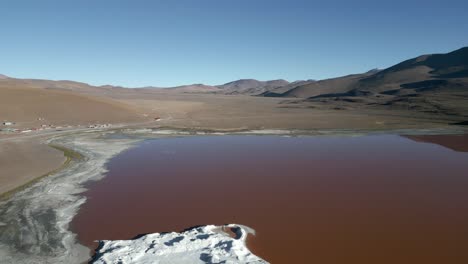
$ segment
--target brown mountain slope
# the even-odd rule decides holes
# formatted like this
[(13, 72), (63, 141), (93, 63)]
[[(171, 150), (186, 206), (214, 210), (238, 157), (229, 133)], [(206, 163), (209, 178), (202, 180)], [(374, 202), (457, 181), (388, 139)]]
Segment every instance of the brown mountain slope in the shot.
[(287, 97), (306, 98), (328, 94), (338, 94), (347, 93), (354, 89), (359, 80), (372, 75), (380, 70), (374, 69), (362, 74), (356, 74), (340, 77), (322, 80), (318, 81), (314, 80), (298, 81), (290, 83), (284, 86), (275, 88), (265, 92), (260, 96), (271, 97)]
[[(399, 89), (408, 84), (413, 83), (429, 84), (433, 87), (440, 80), (446, 80), (446, 83), (452, 82), (449, 79), (463, 79), (468, 78), (468, 47), (445, 54), (441, 54), (425, 55), (405, 61), (377, 73), (361, 80), (356, 88), (370, 90), (377, 92)], [(431, 80), (436, 80), (436, 82), (426, 82)]]
[(314, 98), (358, 96), (367, 95), (371, 96), (378, 94), (390, 95), (424, 93), (446, 90), (449, 92), (458, 91), (464, 91), (468, 86), (468, 47), (467, 47), (445, 54), (436, 54), (420, 56), (400, 63), (381, 71), (371, 71), (364, 74), (358, 74), (318, 81), (312, 81), (300, 84), (285, 92), (281, 93), (265, 93), (264, 96), (283, 97)]
[[(464, 48), (445, 54), (424, 55), (400, 63), (381, 71), (368, 73), (363, 75), (354, 75), (304, 84), (294, 88), (284, 93), (273, 95), (277, 97), (293, 97), (304, 98), (304, 102), (311, 103), (309, 107), (346, 110), (359, 109), (397, 110), (427, 113), (436, 116), (443, 116), (462, 120), (468, 118), (468, 48)], [(287, 107), (296, 107), (292, 104)]]
[(357, 74), (336, 78), (330, 79), (310, 82), (296, 87), (282, 94), (284, 98), (285, 97), (289, 97), (306, 98), (320, 95), (325, 94), (334, 93), (344, 93), (354, 88), (356, 84), (361, 78), (366, 75)]
[(90, 91), (95, 89), (98, 87), (91, 86), (87, 84), (78, 82), (70, 81), (55, 81), (51, 80), (31, 79), (7, 78), (0, 80), (0, 86), (19, 87), (37, 88), (48, 89), (57, 89), (75, 91)]
[(239, 94), (252, 95), (256, 95), (264, 92), (269, 90), (284, 86), (290, 83), (284, 80), (260, 81), (252, 79), (242, 79), (236, 81), (230, 82), (222, 85), (214, 86), (199, 84), (186, 85), (174, 87), (168, 87), (163, 89), (155, 87), (148, 87), (138, 88), (137, 90), (148, 92), (177, 93), (198, 93), (203, 94), (207, 93), (218, 94), (232, 95)]
[(289, 83), (288, 81), (280, 79), (276, 80), (264, 81), (260, 81), (253, 79), (242, 79), (217, 86), (221, 89), (220, 93), (227, 94), (244, 94), (257, 95), (269, 91), (273, 90), (276, 88), (282, 87), (288, 85)]
[(159, 91), (169, 92), (190, 93), (199, 93), (216, 92), (220, 90), (218, 87), (201, 84), (194, 84), (190, 85), (186, 85), (174, 87), (164, 88), (163, 89), (159, 88), (147, 88), (146, 91)]
[(395, 96), (390, 103), (396, 100), (401, 100), (401, 96), (421, 97), (434, 96), (442, 97), (447, 96), (455, 96), (461, 98), (465, 98), (468, 93), (468, 47), (467, 47), (445, 54), (424, 55), (403, 62), (386, 69), (366, 78), (361, 79), (355, 87), (356, 90)]
[(378, 73), (374, 76), (364, 81), (368, 81), (393, 72), (397, 72), (423, 66), (432, 69), (429, 73), (433, 78), (455, 78), (468, 77), (468, 47), (465, 47), (446, 54), (440, 54), (424, 55), (399, 63)]
[(86, 83), (79, 82), (66, 80), (58, 80), (28, 79), (24, 79), (12, 78), (6, 77), (8, 78), (0, 78), (0, 87), (7, 87), (11, 88), (16, 87), (23, 88), (27, 87), (28, 88), (42, 89), (53, 90), (68, 91), (77, 93), (81, 94), (97, 96), (109, 96), (117, 92), (125, 92), (127, 89), (122, 87), (109, 85), (101, 86), (93, 86)]
[[(68, 91), (64, 91), (32, 88), (24, 86), (20, 87), (0, 87), (0, 120), (6, 120), (17, 123), (22, 127), (36, 127), (42, 124), (47, 124), (62, 125), (66, 124), (71, 125), (97, 123), (120, 123), (142, 121), (144, 117), (126, 105), (109, 99), (101, 98), (93, 98), (89, 96), (81, 95)], [(45, 120), (39, 120), (40, 118)]]

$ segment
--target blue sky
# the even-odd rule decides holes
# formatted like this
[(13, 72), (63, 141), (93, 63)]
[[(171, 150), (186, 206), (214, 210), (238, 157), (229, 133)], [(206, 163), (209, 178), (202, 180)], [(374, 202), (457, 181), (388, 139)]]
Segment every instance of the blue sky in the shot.
[(290, 81), (304, 79), (322, 79), (387, 67), (406, 59), (427, 53), (445, 53), (468, 45), (468, 1), (385, 1), (334, 1), (216, 0), (153, 1), (131, 0), (126, 1), (88, 0), (75, 1), (71, 0), (0, 0), (0, 73), (19, 78), (66, 79), (86, 82), (96, 85), (110, 84), (134, 87), (151, 85), (158, 86), (171, 86), (196, 83), (219, 84), (242, 78), (254, 78), (263, 80), (284, 78)]

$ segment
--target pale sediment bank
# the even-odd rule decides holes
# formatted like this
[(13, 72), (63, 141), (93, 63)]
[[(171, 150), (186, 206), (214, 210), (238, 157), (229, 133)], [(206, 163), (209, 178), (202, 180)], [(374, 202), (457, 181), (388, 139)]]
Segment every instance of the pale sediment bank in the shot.
[(0, 194), (0, 201), (5, 200), (9, 198), (16, 193), (29, 187), (35, 184), (35, 183), (48, 176), (53, 175), (63, 170), (68, 167), (73, 160), (77, 161), (83, 158), (83, 156), (77, 152), (57, 145), (49, 144), (48, 146), (54, 149), (58, 150), (62, 152), (65, 159), (61, 166), (56, 169), (50, 171), (40, 176), (33, 178), (30, 180), (22, 183), (16, 187)]
[(468, 127), (460, 126), (447, 126), (447, 127), (420, 129), (337, 129), (311, 129), (307, 130), (295, 129), (235, 129), (228, 130), (220, 129), (197, 129), (175, 128), (168, 127), (166, 128), (147, 128), (123, 129), (122, 132), (127, 135), (132, 135), (141, 136), (147, 138), (162, 136), (192, 136), (215, 135), (267, 135), (290, 136), (352, 136), (375, 135), (385, 134), (404, 135), (433, 135), (456, 134), (463, 134), (468, 133)]
[(85, 190), (84, 185), (88, 181), (101, 179), (106, 171), (105, 164), (111, 157), (132, 146), (137, 140), (133, 139), (106, 140), (102, 141), (95, 135), (87, 134), (51, 139), (51, 143), (69, 148), (82, 154), (85, 158), (81, 162), (72, 161), (67, 168), (40, 180), (32, 186), (18, 192), (13, 195), (8, 199), (0, 202), (0, 263), (80, 263), (86, 261), (89, 257), (89, 249), (79, 244), (76, 240), (74, 234), (70, 232), (68, 226), (71, 220), (77, 212), (80, 205), (85, 202), (85, 198), (79, 195)]
[(38, 180), (37, 179), (61, 170), (67, 158), (62, 151), (50, 147), (41, 140), (14, 140), (8, 141), (4, 140), (0, 140), (0, 199), (5, 199), (12, 194)]

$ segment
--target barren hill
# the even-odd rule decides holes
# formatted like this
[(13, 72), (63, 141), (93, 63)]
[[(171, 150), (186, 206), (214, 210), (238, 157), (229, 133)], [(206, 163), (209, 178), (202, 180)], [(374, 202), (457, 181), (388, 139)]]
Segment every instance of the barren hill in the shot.
[[(294, 97), (298, 98), (333, 97), (381, 93), (386, 94), (396, 94), (400, 93), (407, 94), (409, 89), (418, 89), (411, 92), (428, 92), (432, 90), (436, 90), (447, 89), (453, 91), (454, 89), (459, 90), (468, 85), (468, 47), (467, 47), (445, 54), (440, 54), (424, 55), (405, 61), (381, 71), (373, 70), (363, 74), (357, 74), (341, 77), (317, 81), (307, 81), (291, 86), (282, 86), (282, 92), (269, 91), (262, 94), (263, 96), (278, 97)], [(291, 88), (286, 91), (286, 87)]]
[(83, 125), (101, 123), (119, 123), (143, 121), (142, 115), (133, 110), (128, 106), (120, 102), (104, 98), (97, 98), (79, 94), (69, 91), (52, 90), (32, 88), (27, 86), (15, 86), (11, 87), (0, 86), (0, 120), (5, 121), (17, 122), (22, 127), (37, 127), (43, 124), (64, 125), (75, 125), (79, 124)]
[(152, 88), (149, 90), (161, 89), (161, 91), (170, 92), (192, 93), (200, 93), (215, 92), (219, 91), (219, 88), (214, 86), (207, 85), (201, 84), (193, 84), (191, 85), (186, 85), (174, 87), (164, 88)]
[(288, 81), (280, 79), (276, 80), (264, 81), (260, 81), (253, 79), (241, 79), (218, 86), (221, 90), (222, 89), (221, 93), (226, 94), (244, 94), (255, 95), (259, 94), (281, 87), (288, 85), (289, 83)]
[[(461, 79), (468, 78), (468, 47), (445, 54), (441, 54), (425, 55), (405, 61), (359, 81), (358, 88), (376, 91), (380, 92), (388, 90), (393, 90), (403, 88), (406, 86), (417, 86), (424, 87), (429, 85), (433, 88), (442, 87), (456, 79)], [(443, 83), (439, 80), (445, 80)]]
[(353, 89), (360, 79), (369, 75), (366, 73), (364, 74), (360, 74), (350, 75), (342, 77), (324, 80), (318, 81), (311, 81), (297, 85), (297, 86), (281, 94), (282, 97), (290, 97), (305, 98), (322, 95), (323, 94), (330, 94), (345, 93)]

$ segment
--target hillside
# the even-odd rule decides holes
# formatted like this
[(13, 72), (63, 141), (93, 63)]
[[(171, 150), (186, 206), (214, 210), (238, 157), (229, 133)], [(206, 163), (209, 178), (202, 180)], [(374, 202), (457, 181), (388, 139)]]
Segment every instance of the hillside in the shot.
[(289, 84), (289, 82), (281, 79), (268, 81), (260, 81), (253, 79), (242, 79), (217, 86), (221, 89), (220, 93), (227, 94), (242, 94), (257, 95), (269, 91), (273, 90), (276, 88), (283, 87)]
[(443, 88), (452, 85), (454, 79), (463, 79), (468, 78), (468, 47), (445, 54), (441, 54), (425, 55), (405, 61), (386, 69), (367, 78), (360, 80), (357, 88), (379, 92), (404, 88), (408, 88), (408, 86), (419, 86), (419, 88), (429, 87), (431, 89)]
[(440, 54), (424, 55), (411, 59), (405, 61), (383, 70), (373, 70), (363, 74), (357, 74), (341, 77), (317, 81), (307, 81), (288, 87), (283, 85), (282, 90), (264, 92), (262, 96), (276, 97), (311, 98), (338, 97), (344, 96), (368, 94), (370, 95), (382, 93), (395, 95), (399, 93), (405, 94), (417, 92), (425, 92), (445, 90), (450, 91), (457, 90), (462, 91), (467, 84), (468, 72), (468, 47), (467, 47), (445, 54)]
[(154, 88), (146, 89), (146, 91), (155, 91), (155, 89), (160, 89), (160, 91), (169, 92), (191, 93), (199, 93), (216, 92), (220, 90), (218, 87), (201, 84), (194, 84), (190, 85), (186, 85), (174, 87), (164, 88)]
[[(410, 59), (380, 71), (375, 70), (365, 73), (318, 81), (310, 81), (302, 83), (284, 92), (278, 93), (266, 92), (263, 96), (286, 98), (303, 98), (303, 102), (308, 102), (312, 104), (307, 107), (345, 110), (358, 109), (372, 109), (405, 110), (464, 118), (468, 117), (468, 48), (464, 48), (445, 54), (425, 55)], [(290, 107), (306, 107), (303, 105), (297, 106), (297, 102), (285, 103)]]
[(345, 93), (353, 89), (360, 79), (369, 75), (367, 74), (357, 74), (336, 78), (318, 81), (312, 81), (301, 84), (281, 94), (282, 97), (290, 97), (305, 98), (322, 95), (323, 94), (328, 94)]
[(50, 125), (84, 125), (100, 123), (119, 123), (143, 121), (143, 116), (124, 104), (109, 99), (101, 98), (94, 98), (68, 91), (53, 90), (32, 88), (25, 86), (16, 86), (10, 87), (0, 86), (0, 120), (15, 122), (21, 127), (38, 127), (43, 124)]

